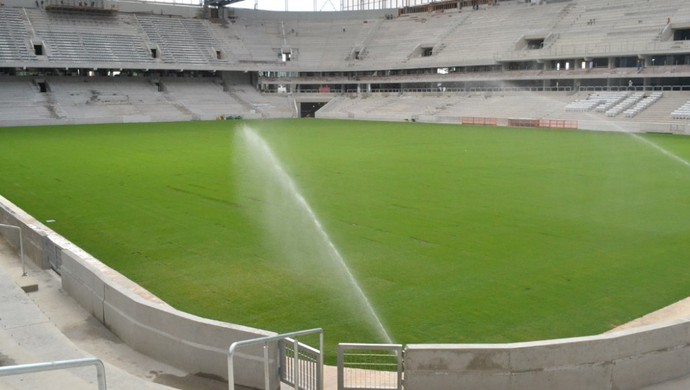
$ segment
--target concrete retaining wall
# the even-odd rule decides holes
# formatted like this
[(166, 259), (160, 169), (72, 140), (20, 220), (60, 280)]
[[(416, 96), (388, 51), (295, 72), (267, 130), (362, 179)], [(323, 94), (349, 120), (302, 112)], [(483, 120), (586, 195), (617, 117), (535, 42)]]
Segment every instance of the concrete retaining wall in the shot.
[[(53, 268), (61, 274), (63, 289), (83, 307), (133, 349), (192, 374), (200, 373), (227, 379), (227, 352), (230, 345), (236, 341), (272, 335), (276, 333), (201, 318), (174, 309), (123, 276), (102, 263), (43, 225), (5, 199), (0, 196), (0, 223), (19, 226), (22, 230), (26, 258), (44, 269)], [(254, 388), (264, 388), (263, 349), (259, 347), (242, 349), (235, 361), (235, 379), (237, 384)], [(18, 247), (18, 236), (13, 230), (0, 231), (14, 247)], [(272, 376), (272, 388), (279, 388), (277, 366), (274, 360), (270, 365)], [(275, 351), (275, 345), (270, 347)]]
[[(577, 128), (581, 130), (598, 131), (643, 133), (648, 132), (686, 134), (690, 134), (690, 131), (683, 125), (676, 125), (677, 130), (669, 123), (640, 122), (624, 121), (581, 120), (577, 120)], [(325, 113), (316, 112), (316, 118), (333, 119), (341, 119), (375, 121), (404, 122), (409, 121), (413, 118), (418, 122), (425, 123), (462, 124), (462, 118), (449, 116), (427, 115), (392, 114), (384, 115), (372, 113), (348, 113), (337, 111), (329, 111)], [(495, 118), (497, 122), (496, 126), (503, 127), (510, 126), (509, 122), (507, 118)]]
[(690, 374), (690, 321), (677, 321), (666, 325), (645, 327), (597, 336), (523, 343), (486, 345), (478, 344), (444, 345), (408, 345), (405, 354), (405, 390), (462, 388), (492, 390), (575, 389), (636, 389)]

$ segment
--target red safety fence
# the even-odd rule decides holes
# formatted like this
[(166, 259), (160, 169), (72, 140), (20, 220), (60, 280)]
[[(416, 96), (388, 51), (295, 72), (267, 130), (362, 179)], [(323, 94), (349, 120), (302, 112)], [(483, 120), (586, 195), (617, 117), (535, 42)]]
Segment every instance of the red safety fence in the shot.
[(540, 127), (540, 121), (537, 119), (531, 119), (521, 118), (517, 119), (509, 118), (508, 121), (508, 126), (513, 127)]
[(497, 118), (474, 117), (462, 117), (462, 124), (472, 125), (495, 126), (497, 125)]
[(563, 120), (541, 119), (519, 118), (511, 118), (503, 119), (484, 117), (462, 117), (460, 122), (464, 125), (500, 126), (521, 127), (543, 128), (578, 129), (578, 121), (574, 120)]
[(578, 121), (574, 120), (558, 120), (541, 119), (539, 122), (539, 127), (551, 128), (574, 129), (578, 129)]

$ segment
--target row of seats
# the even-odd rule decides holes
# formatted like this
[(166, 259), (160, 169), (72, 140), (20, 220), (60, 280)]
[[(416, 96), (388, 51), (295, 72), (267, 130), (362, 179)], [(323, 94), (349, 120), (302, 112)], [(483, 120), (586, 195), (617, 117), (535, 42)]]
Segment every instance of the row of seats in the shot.
[(128, 35), (112, 34), (108, 35), (96, 33), (91, 34), (88, 39), (84, 39), (80, 34), (64, 32), (58, 35), (46, 35), (44, 42), (47, 47), (46, 53), (49, 59), (55, 61), (63, 61), (67, 62), (72, 61), (76, 58), (91, 61), (96, 63), (103, 62), (128, 63), (137, 62), (146, 62), (150, 60), (150, 56), (147, 50), (141, 46), (136, 38)]
[(628, 93), (624, 91), (620, 91), (616, 92), (609, 92), (605, 99), (604, 103), (600, 104), (595, 110), (597, 112), (605, 112), (615, 106), (628, 96)]
[(605, 112), (617, 104), (627, 96), (627, 92), (597, 92), (589, 95), (584, 99), (576, 100), (566, 105), (565, 109), (569, 112), (585, 112), (595, 110), (599, 112)]
[(624, 115), (629, 118), (631, 118), (635, 116), (646, 109), (650, 106), (658, 101), (663, 96), (663, 92), (657, 91), (644, 98), (632, 107), (624, 111)]
[[(0, 59), (36, 60), (36, 53), (30, 52), (29, 35), (35, 35), (34, 41), (45, 45), (45, 54), (51, 61), (137, 63), (155, 63), (159, 60), (168, 63), (193, 64), (206, 65), (220, 62), (218, 52), (223, 50), (222, 44), (215, 38), (207, 21), (178, 17), (151, 15), (136, 16), (136, 14), (90, 15), (75, 13), (49, 12), (39, 9), (3, 8), (0, 12)], [(150, 49), (152, 43), (158, 52), (153, 54)], [(27, 17), (26, 22), (22, 17), (23, 13)]]
[(573, 16), (566, 25), (558, 25), (554, 28), (554, 32), (558, 33), (558, 39), (549, 47), (549, 52), (555, 54), (583, 52), (590, 54), (626, 51), (635, 51), (646, 48), (650, 42), (658, 42), (661, 32), (669, 21), (675, 20), (676, 12), (684, 6), (686, 0), (668, 0), (661, 2), (630, 0), (605, 1), (599, 0), (579, 0), (570, 11)]
[[(231, 92), (224, 91), (221, 79), (195, 78), (164, 78), (154, 83), (147, 79), (132, 77), (50, 77), (46, 79), (51, 93), (41, 93), (31, 79), (3, 77), (0, 82), (0, 123), (33, 123), (30, 121), (68, 121), (85, 122), (120, 121), (124, 118), (130, 121), (213, 120), (220, 116), (241, 116), (245, 118), (271, 117), (275, 111), (284, 117), (292, 117), (292, 110), (284, 96), (263, 96), (252, 89), (252, 93), (233, 87)], [(163, 85), (165, 91), (161, 91), (157, 83)]]
[(622, 113), (629, 118), (633, 117), (643, 111), (656, 102), (663, 96), (662, 92), (654, 92), (647, 96), (642, 92), (636, 92), (631, 94), (626, 91), (616, 91), (612, 92), (601, 92), (590, 94), (586, 98), (576, 100), (566, 105), (565, 110), (569, 112), (582, 112), (593, 111), (604, 113), (609, 117), (615, 117)]
[(671, 114), (672, 118), (677, 119), (690, 119), (690, 100), (689, 100), (680, 107), (672, 112)]
[(59, 12), (55, 11), (49, 12), (38, 9), (26, 9), (26, 15), (37, 38), (35, 42), (42, 42), (45, 47), (44, 53), (50, 61), (64, 62), (87, 61), (93, 63), (143, 63), (153, 61), (139, 30), (131, 28), (131, 15), (99, 15)]
[(201, 49), (209, 43), (199, 42), (192, 36), (187, 28), (192, 22), (202, 23), (198, 21), (188, 21), (189, 23), (183, 23), (183, 19), (179, 18), (164, 18), (153, 16), (137, 16), (136, 18), (150, 41), (158, 45), (161, 51), (160, 56), (165, 63), (179, 63), (208, 64), (209, 54)]
[(636, 92), (626, 98), (622, 101), (614, 106), (610, 109), (606, 111), (606, 115), (610, 117), (614, 117), (618, 115), (622, 112), (626, 110), (637, 103), (644, 98), (644, 92)]

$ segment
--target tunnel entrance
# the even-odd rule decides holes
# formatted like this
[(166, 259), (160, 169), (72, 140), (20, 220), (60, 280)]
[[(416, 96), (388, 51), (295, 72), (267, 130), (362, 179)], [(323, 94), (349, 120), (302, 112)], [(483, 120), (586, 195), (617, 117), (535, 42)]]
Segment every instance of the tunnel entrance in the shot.
[(314, 118), (317, 111), (327, 103), (321, 102), (300, 102), (300, 118)]

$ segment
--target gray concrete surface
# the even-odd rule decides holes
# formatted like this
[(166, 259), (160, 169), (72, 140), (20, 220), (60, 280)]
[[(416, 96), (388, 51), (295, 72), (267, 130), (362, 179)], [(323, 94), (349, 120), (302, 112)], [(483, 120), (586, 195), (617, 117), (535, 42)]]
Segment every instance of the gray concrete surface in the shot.
[(674, 380), (669, 381), (640, 389), (638, 390), (685, 390), (690, 389), (690, 376), (685, 376), (685, 377)]

